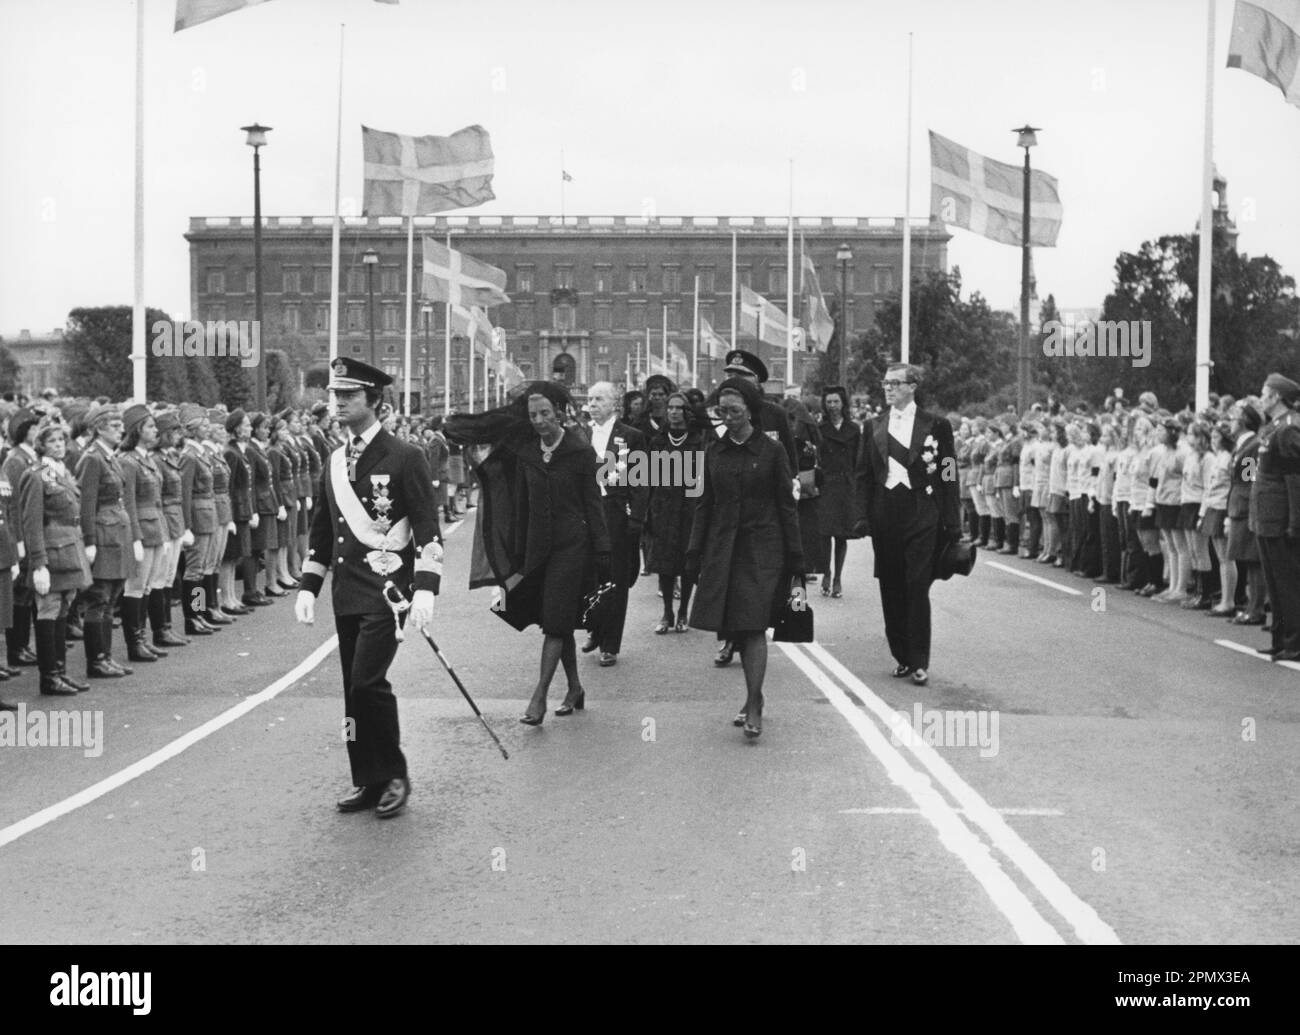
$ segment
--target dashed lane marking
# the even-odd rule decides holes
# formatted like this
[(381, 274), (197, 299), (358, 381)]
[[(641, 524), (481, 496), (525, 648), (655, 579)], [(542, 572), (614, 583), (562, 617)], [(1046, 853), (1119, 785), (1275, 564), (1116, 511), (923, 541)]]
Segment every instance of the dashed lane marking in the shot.
[(1017, 569), (998, 562), (988, 561), (981, 561), (982, 564), (1011, 574), (1024, 579), (1049, 587), (1070, 595), (1083, 595), (1082, 591)]

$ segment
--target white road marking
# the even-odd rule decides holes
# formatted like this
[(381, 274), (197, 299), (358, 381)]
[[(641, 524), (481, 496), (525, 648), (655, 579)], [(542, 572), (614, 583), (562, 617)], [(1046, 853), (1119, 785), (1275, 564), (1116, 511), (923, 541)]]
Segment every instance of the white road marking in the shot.
[(0, 830), (0, 848), (5, 845), (111, 792), (178, 755), (189, 747), (228, 725), (263, 703), (274, 698), (309, 672), (338, 647), (337, 635), (333, 635), (318, 647), (292, 670), (261, 691), (244, 699), (238, 704), (129, 766), (57, 803)]
[[(188, 748), (235, 721), (261, 704), (273, 699), (319, 665), (338, 645), (337, 635), (333, 635), (319, 646), (293, 669), (256, 694), (250, 696), (231, 708), (122, 770), (58, 802), (0, 830), (0, 848), (5, 845), (105, 795), (178, 755)], [(450, 535), (454, 527), (443, 533)]]
[[(899, 807), (866, 807), (864, 808), (851, 808), (838, 810), (839, 814), (854, 815), (917, 815), (922, 814), (920, 809)], [(1048, 816), (1057, 817), (1065, 815), (1063, 810), (1047, 808), (1026, 808), (1012, 807), (993, 810), (1002, 815), (1031, 816)], [(965, 815), (967, 810), (961, 809), (954, 809), (958, 815)]]
[(983, 564), (1009, 573), (1014, 575), (1057, 590), (1070, 595), (1083, 595), (1082, 591), (1017, 569), (998, 562), (988, 561), (982, 561)]
[[(919, 738), (912, 737), (904, 745), (962, 807), (965, 813), (1019, 869), (1087, 944), (1121, 944), (1118, 935), (1090, 906), (1076, 895), (1065, 883), (972, 787), (963, 780), (942, 756)], [(896, 713), (821, 645), (814, 642), (805, 646), (809, 654), (853, 692), (870, 712), (888, 728)]]
[(911, 767), (903, 756), (880, 730), (818, 666), (792, 644), (778, 643), (778, 647), (819, 687), (883, 766), (891, 781), (905, 791), (919, 807), (922, 815), (935, 827), (941, 843), (963, 863), (988, 894), (993, 903), (1010, 923), (1020, 941), (1027, 944), (1064, 944), (1062, 936), (1037, 910), (1034, 905), (1002, 868), (986, 846), (967, 826), (931, 784), (929, 778)]
[(1273, 661), (1272, 656), (1236, 642), (1224, 639), (1215, 639), (1215, 643), (1233, 650), (1280, 667), (1285, 667), (1300, 671), (1300, 663), (1289, 661)]

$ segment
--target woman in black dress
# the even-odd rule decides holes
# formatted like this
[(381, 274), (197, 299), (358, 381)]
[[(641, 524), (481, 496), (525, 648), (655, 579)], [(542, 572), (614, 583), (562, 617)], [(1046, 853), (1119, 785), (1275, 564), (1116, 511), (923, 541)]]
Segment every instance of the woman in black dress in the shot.
[(479, 415), (455, 415), (446, 422), (447, 439), (466, 445), (494, 444), (478, 470), (482, 487), (478, 533), (487, 570), (471, 572), (471, 588), (494, 584), (507, 589), (502, 613), (519, 630), (538, 623), (544, 634), (538, 682), (521, 723), (540, 726), (544, 718), (549, 687), (558, 664), (563, 664), (569, 690), (556, 715), (568, 715), (585, 707), (585, 693), (579, 678), (573, 633), (579, 622), (584, 596), (596, 583), (609, 581), (610, 543), (597, 481), (597, 459), (588, 440), (574, 427), (564, 425), (572, 401), (563, 387), (553, 382), (534, 382), (517, 399), (505, 407)]
[(699, 582), (690, 622), (693, 628), (722, 632), (740, 650), (747, 691), (746, 702), (734, 721), (752, 739), (762, 732), (763, 688), (767, 657), (766, 632), (789, 595), (803, 599), (797, 580), (804, 566), (797, 514), (791, 489), (792, 477), (785, 449), (755, 428), (763, 403), (756, 385), (731, 377), (720, 386), (717, 410), (727, 431), (706, 450), (703, 490), (697, 504), (687, 556), (687, 571), (699, 571)]
[(849, 416), (849, 398), (846, 389), (840, 386), (830, 386), (823, 391), (824, 418), (819, 428), (822, 440), (821, 463), (823, 481), (818, 514), (829, 578), (823, 581), (822, 594), (838, 598), (842, 596), (842, 573), (847, 551), (847, 541), (852, 538), (855, 471), (862, 435), (861, 429)]
[[(684, 477), (672, 479), (673, 484), (651, 487), (647, 530), (654, 534), (647, 556), (647, 569), (658, 575), (660, 593), (663, 598), (663, 616), (655, 628), (655, 634), (686, 631), (689, 605), (696, 580), (684, 574), (685, 556), (693, 520), (695, 498), (686, 494), (689, 487)], [(665, 412), (666, 424), (662, 432), (649, 441), (650, 454), (657, 458), (669, 453), (680, 454), (680, 460), (669, 457), (669, 470), (700, 476), (699, 462), (704, 446), (702, 432), (694, 425), (688, 397), (683, 393), (675, 391), (667, 397)], [(674, 623), (673, 606), (677, 578), (681, 581), (677, 618)]]
[[(826, 560), (820, 523), (820, 498), (823, 482), (820, 461), (822, 439), (816, 422), (803, 402), (789, 396), (782, 401), (788, 415), (798, 457), (799, 496), (797, 506), (806, 574), (821, 574), (827, 571)], [(829, 576), (823, 579), (823, 595), (829, 593)]]

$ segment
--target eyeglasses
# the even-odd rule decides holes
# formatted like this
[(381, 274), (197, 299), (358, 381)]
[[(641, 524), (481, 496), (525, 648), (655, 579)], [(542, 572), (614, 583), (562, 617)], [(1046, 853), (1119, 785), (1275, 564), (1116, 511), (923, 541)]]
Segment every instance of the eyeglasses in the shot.
[(916, 383), (908, 380), (885, 379), (880, 382), (882, 388), (886, 389), (895, 388), (904, 385), (911, 385)]

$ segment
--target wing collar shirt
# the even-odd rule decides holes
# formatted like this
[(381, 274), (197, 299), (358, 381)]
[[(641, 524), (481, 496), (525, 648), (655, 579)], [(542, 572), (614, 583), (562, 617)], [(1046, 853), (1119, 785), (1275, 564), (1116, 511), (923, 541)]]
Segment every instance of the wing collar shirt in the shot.
[[(604, 462), (608, 448), (613, 426), (617, 419), (617, 414), (612, 414), (605, 423), (599, 424), (593, 421), (591, 425), (590, 434), (592, 446), (600, 463)], [(608, 495), (604, 483), (599, 484), (601, 496)]]
[[(910, 450), (914, 422), (917, 407), (914, 401), (901, 410), (891, 407), (889, 411), (888, 433), (906, 449)], [(900, 484), (912, 489), (906, 467), (891, 456), (888, 459), (889, 472), (887, 476), (886, 489), (892, 489)]]

